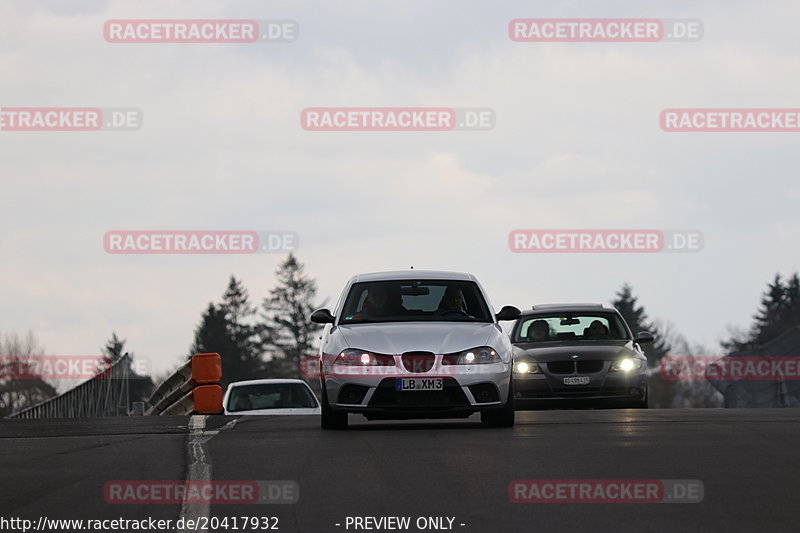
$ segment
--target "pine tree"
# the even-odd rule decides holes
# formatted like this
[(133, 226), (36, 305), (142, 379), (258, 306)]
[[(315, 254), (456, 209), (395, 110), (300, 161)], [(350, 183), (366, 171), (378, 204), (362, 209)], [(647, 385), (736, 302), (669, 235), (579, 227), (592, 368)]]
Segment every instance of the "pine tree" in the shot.
[(786, 314), (786, 289), (783, 284), (780, 275), (776, 274), (773, 282), (769, 284), (766, 292), (762, 295), (761, 306), (757, 312), (751, 334), (752, 341), (756, 344), (761, 344), (777, 336), (782, 330), (784, 326), (783, 319)]
[[(134, 366), (134, 353), (129, 353), (130, 360), (128, 369), (129, 389), (129, 401), (132, 402), (144, 401), (148, 399), (155, 386), (154, 382), (150, 376), (138, 373)], [(126, 340), (120, 339), (115, 332), (112, 332), (112, 337), (107, 342), (102, 351), (103, 358), (99, 370), (106, 370), (112, 365), (118, 362), (126, 353), (125, 348)]]
[(646, 331), (652, 333), (656, 338), (654, 342), (642, 345), (646, 357), (651, 368), (656, 367), (661, 359), (669, 354), (671, 349), (667, 341), (660, 336), (658, 328), (649, 319), (645, 311), (644, 307), (637, 304), (638, 298), (633, 295), (633, 289), (629, 284), (625, 283), (616, 295), (616, 299), (612, 303), (620, 312), (635, 336), (639, 332)]
[(266, 342), (276, 349), (270, 365), (273, 373), (287, 377), (300, 376), (300, 357), (314, 354), (315, 338), (322, 326), (310, 321), (310, 316), (314, 310), (322, 306), (314, 303), (317, 292), (316, 281), (304, 274), (304, 265), (291, 253), (276, 271), (277, 285), (262, 304), (264, 321), (262, 334)]
[(800, 324), (800, 275), (796, 271), (788, 281), (785, 287), (786, 310), (784, 320), (787, 329)]
[[(231, 344), (227, 329), (227, 324), (225, 318), (225, 312), (213, 303), (209, 303), (207, 309), (203, 314), (200, 323), (195, 330), (194, 341), (190, 349), (189, 356), (200, 353), (218, 353), (223, 354), (231, 352)], [(225, 359), (223, 356), (223, 376), (225, 367)]]
[(264, 377), (264, 363), (261, 357), (262, 350), (258, 334), (260, 328), (254, 322), (255, 310), (250, 303), (247, 291), (233, 275), (223, 296), (223, 301), (218, 305), (210, 303), (203, 316), (201, 322), (196, 329), (194, 342), (191, 348), (191, 355), (198, 353), (219, 353), (222, 361), (223, 386), (233, 381)]
[(754, 321), (747, 335), (734, 334), (727, 340), (721, 343), (722, 347), (730, 354), (757, 349), (760, 346), (772, 340), (793, 327), (800, 325), (800, 276), (795, 272), (784, 284), (782, 280), (780, 274), (776, 274), (773, 282), (768, 284), (766, 291), (762, 295), (760, 305), (754, 317)]

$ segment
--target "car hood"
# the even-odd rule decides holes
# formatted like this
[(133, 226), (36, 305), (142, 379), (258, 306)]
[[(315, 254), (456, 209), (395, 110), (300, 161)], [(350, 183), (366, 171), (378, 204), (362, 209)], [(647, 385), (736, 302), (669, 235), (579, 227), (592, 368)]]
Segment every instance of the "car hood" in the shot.
[(454, 353), (488, 344), (492, 335), (496, 330), (493, 323), (421, 322), (398, 323), (362, 324), (346, 326), (339, 326), (340, 333), (349, 347), (385, 354), (399, 354), (412, 351), (425, 351), (440, 354)]
[(320, 407), (315, 408), (288, 408), (266, 409), (256, 409), (240, 411), (225, 411), (225, 414), (230, 415), (269, 415), (273, 416), (278, 415), (320, 415)]
[(568, 360), (574, 359), (572, 355), (578, 355), (578, 359), (595, 360), (615, 360), (623, 356), (637, 357), (638, 353), (634, 350), (632, 341), (618, 340), (620, 341), (588, 341), (570, 342), (558, 341), (539, 343), (520, 343), (514, 345), (514, 359), (525, 358), (541, 362)]

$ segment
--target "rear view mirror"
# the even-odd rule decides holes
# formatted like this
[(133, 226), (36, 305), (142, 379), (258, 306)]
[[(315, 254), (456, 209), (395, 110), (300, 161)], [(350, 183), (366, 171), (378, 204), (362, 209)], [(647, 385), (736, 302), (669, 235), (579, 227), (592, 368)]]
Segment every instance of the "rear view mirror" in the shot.
[(504, 306), (496, 315), (496, 319), (499, 321), (515, 320), (521, 317), (521, 311), (517, 308), (513, 306)]
[(575, 325), (580, 323), (580, 320), (576, 318), (564, 318), (560, 320), (560, 325), (564, 326), (565, 325)]
[(315, 323), (321, 324), (332, 323), (335, 321), (335, 318), (328, 309), (323, 308), (315, 311), (310, 317), (310, 320)]
[(639, 332), (634, 339), (636, 343), (643, 344), (652, 342), (656, 339), (651, 333), (647, 332)]
[(427, 287), (423, 287), (416, 285), (401, 287), (401, 295), (416, 296), (427, 295), (430, 293), (430, 289)]

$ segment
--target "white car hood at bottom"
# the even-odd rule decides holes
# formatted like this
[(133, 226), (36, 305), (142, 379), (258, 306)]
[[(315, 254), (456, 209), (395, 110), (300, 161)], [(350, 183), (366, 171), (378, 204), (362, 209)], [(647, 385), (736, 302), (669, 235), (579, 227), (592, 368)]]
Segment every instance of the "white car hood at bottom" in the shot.
[(340, 333), (349, 347), (383, 354), (394, 355), (412, 351), (425, 351), (437, 354), (447, 354), (488, 345), (498, 331), (493, 323), (435, 322), (389, 322), (385, 323), (374, 323), (346, 325), (338, 327)]
[(320, 407), (314, 408), (286, 408), (264, 409), (257, 409), (237, 411), (231, 411), (225, 410), (225, 415), (304, 415), (320, 415)]

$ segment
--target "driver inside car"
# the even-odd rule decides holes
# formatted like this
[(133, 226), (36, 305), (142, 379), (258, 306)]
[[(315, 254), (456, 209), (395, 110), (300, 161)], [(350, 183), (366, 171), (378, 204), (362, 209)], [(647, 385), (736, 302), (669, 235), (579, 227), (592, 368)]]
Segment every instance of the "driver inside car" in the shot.
[(236, 410), (238, 411), (253, 410), (252, 402), (250, 400), (248, 395), (242, 394), (237, 398), (236, 403)]
[(441, 314), (456, 313), (471, 317), (465, 310), (465, 299), (462, 290), (455, 286), (448, 286), (445, 290), (437, 309), (437, 314)]
[(527, 337), (529, 341), (537, 342), (550, 340), (550, 331), (549, 324), (544, 320), (535, 320), (530, 325), (528, 329)]

